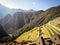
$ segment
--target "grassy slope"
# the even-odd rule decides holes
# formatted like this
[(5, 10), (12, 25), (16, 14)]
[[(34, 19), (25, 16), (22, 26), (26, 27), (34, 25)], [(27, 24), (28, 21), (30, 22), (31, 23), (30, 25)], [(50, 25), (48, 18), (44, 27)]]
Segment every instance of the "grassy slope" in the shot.
[(60, 17), (56, 18), (56, 19), (49, 22), (50, 23), (56, 26), (56, 25), (60, 24)]
[(51, 20), (52, 20), (60, 16), (60, 6), (55, 6), (57, 7), (52, 7), (46, 10), (40, 14), (39, 15), (38, 17), (37, 17), (32, 21), (28, 24), (24, 26), (22, 26), (24, 27), (18, 30), (25, 30), (23, 31), (27, 30), (25, 29), (30, 30), (36, 26), (41, 25), (41, 26), (45, 24)]
[[(44, 38), (48, 38), (55, 34), (60, 34), (60, 28), (56, 27), (57, 24), (60, 24), (60, 17), (57, 18), (53, 20), (48, 22), (47, 24), (43, 25), (41, 29), (43, 33), (42, 35)], [(15, 40), (18, 42), (22, 42), (24, 40), (30, 40), (34, 41), (37, 40), (38, 36), (38, 31), (40, 27), (37, 27), (33, 28), (33, 29), (29, 31), (24, 33)]]
[[(37, 40), (38, 36), (38, 33), (39, 27), (36, 27), (31, 30), (22, 34), (22, 35), (15, 40), (18, 42), (22, 42), (23, 40), (27, 41), (28, 40), (32, 40), (33, 41)], [(44, 34), (41, 35), (45, 38), (48, 38), (55, 34), (56, 34), (60, 33), (60, 30), (57, 29), (51, 25), (48, 24), (50, 23), (43, 25), (41, 29)]]
[(25, 41), (30, 40), (36, 40), (37, 39), (38, 31), (38, 27), (35, 27), (35, 28), (29, 31), (24, 33), (19, 37), (15, 40), (18, 42), (22, 42), (20, 41), (27, 40)]

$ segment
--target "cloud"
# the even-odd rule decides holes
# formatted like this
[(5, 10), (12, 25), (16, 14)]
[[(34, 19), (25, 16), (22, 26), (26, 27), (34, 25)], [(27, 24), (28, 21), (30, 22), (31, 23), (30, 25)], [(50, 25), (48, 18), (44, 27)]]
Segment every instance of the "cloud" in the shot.
[(33, 5), (36, 5), (36, 2), (32, 2)]

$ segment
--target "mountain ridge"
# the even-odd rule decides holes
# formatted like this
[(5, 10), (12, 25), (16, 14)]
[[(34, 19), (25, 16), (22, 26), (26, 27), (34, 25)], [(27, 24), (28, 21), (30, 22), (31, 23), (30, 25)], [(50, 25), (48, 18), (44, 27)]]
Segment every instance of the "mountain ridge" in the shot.
[[(35, 27), (35, 26), (39, 26), (40, 24), (40, 26), (55, 18), (60, 16), (60, 6), (54, 6), (56, 7), (52, 7), (44, 11), (42, 10), (31, 12), (18, 12), (14, 13), (12, 17), (9, 18), (11, 18), (10, 21), (8, 21), (10, 19), (7, 20), (8, 22), (6, 24), (5, 21), (4, 22), (3, 20), (1, 21), (5, 23), (3, 26), (5, 30), (9, 30), (6, 32), (11, 33), (9, 32), (13, 33), (15, 31), (19, 31), (17, 30), (22, 31), (29, 30)], [(10, 15), (10, 14), (9, 13), (9, 15)], [(4, 19), (5, 19), (5, 18), (4, 17)], [(1, 24), (2, 24), (2, 23), (1, 22)]]
[(1, 4), (0, 5), (0, 19), (5, 17), (7, 14), (11, 14), (12, 15), (17, 12), (33, 12), (36, 11), (32, 9), (28, 10), (18, 9), (12, 8), (12, 9), (5, 6)]
[[(30, 24), (27, 25), (27, 27), (25, 26), (25, 28), (23, 27), (24, 29), (21, 30), (24, 30), (25, 28), (29, 28), (28, 30), (33, 28), (30, 28), (30, 27), (33, 27), (40, 24), (40, 25), (43, 25), (44, 23), (47, 23), (48, 21), (60, 16), (60, 10), (59, 10), (60, 9), (60, 6), (52, 7), (52, 8), (47, 9), (46, 11), (43, 12), (42, 14), (39, 15), (40, 16), (33, 20)], [(37, 24), (38, 21), (38, 24)], [(53, 12), (53, 13), (52, 13)], [(29, 26), (30, 26), (30, 27)]]

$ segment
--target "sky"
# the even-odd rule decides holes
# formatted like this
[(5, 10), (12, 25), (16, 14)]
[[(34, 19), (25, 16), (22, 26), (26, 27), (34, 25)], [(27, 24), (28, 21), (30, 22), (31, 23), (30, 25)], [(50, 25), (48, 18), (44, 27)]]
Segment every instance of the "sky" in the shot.
[(46, 10), (47, 8), (55, 6), (60, 5), (60, 0), (0, 0), (0, 4), (1, 4), (9, 8), (13, 8), (20, 9), (18, 8), (26, 10), (32, 9), (37, 10)]

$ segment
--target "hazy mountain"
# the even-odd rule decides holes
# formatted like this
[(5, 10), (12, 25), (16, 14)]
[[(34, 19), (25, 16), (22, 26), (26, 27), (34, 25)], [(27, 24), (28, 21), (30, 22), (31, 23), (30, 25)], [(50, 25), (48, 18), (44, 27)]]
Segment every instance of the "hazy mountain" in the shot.
[(12, 15), (16, 12), (23, 12), (25, 10), (19, 9), (11, 9), (7, 7), (3, 6), (5, 5), (0, 4), (0, 19), (4, 17), (8, 14), (11, 14)]
[[(56, 7), (52, 7), (44, 11), (43, 10), (37, 11), (29, 11), (31, 12), (27, 11), (15, 12), (12, 17), (11, 14), (9, 14), (4, 18), (1, 20), (0, 21), (0, 22), (3, 26), (5, 30), (9, 33), (12, 33), (16, 31), (17, 29), (17, 31), (20, 30), (22, 31), (29, 30), (35, 27), (36, 26), (41, 25), (39, 26), (43, 25), (53, 19), (55, 19), (55, 18), (60, 16), (60, 6), (54, 6)], [(8, 17), (8, 15), (9, 15), (9, 16)], [(3, 22), (3, 23), (2, 24), (2, 22)]]
[(0, 4), (0, 18), (4, 18), (2, 17), (6, 16), (6, 14), (10, 13), (8, 12), (10, 9)]
[(28, 10), (24, 10), (27, 12), (34, 12), (36, 10), (30, 9)]
[(4, 18), (0, 19), (0, 24), (4, 25), (9, 22), (12, 17), (10, 14), (7, 14)]
[(12, 15), (17, 12), (34, 12), (34, 10), (32, 9), (28, 10), (18, 9), (13, 9), (15, 8), (11, 9), (1, 4), (0, 5), (0, 19), (4, 17), (8, 14), (11, 14)]
[[(6, 17), (5, 15), (5, 18), (1, 19), (1, 22), (0, 22), (3, 26), (5, 30), (9, 33), (11, 32), (12, 33), (16, 30), (21, 28), (25, 25), (29, 23), (36, 18), (37, 15), (38, 17), (37, 12), (17, 12), (13, 14), (13, 15), (12, 17), (9, 13)], [(38, 15), (39, 14), (44, 11), (38, 11)]]

